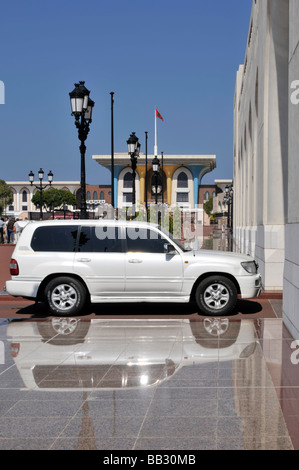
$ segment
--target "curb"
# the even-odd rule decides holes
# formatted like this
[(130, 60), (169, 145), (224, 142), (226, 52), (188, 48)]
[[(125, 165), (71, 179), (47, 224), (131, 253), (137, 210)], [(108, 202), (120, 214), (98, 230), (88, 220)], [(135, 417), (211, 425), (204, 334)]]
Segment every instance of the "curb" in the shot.
[(278, 291), (276, 292), (262, 292), (258, 298), (263, 299), (278, 299), (282, 300), (283, 298), (283, 292)]
[(27, 302), (31, 302), (31, 301), (22, 297), (15, 297), (8, 294), (1, 294), (0, 297), (0, 304), (2, 300), (3, 301), (5, 302), (8, 301), (16, 301), (21, 302), (19, 301)]

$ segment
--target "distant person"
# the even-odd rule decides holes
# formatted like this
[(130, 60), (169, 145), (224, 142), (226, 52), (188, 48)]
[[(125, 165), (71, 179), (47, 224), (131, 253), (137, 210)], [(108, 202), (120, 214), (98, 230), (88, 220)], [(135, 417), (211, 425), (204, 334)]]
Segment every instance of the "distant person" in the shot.
[(3, 244), (4, 244), (4, 227), (5, 223), (3, 218), (1, 218), (0, 221), (0, 243)]
[(22, 228), (19, 222), (19, 219), (17, 218), (14, 224), (14, 230), (15, 238), (15, 242), (17, 242), (20, 236), (22, 229)]
[(7, 225), (7, 243), (13, 243), (14, 241), (14, 227), (15, 219), (12, 217), (8, 220)]
[(4, 237), (4, 243), (7, 243), (7, 228), (8, 218), (6, 217), (4, 217), (3, 235)]

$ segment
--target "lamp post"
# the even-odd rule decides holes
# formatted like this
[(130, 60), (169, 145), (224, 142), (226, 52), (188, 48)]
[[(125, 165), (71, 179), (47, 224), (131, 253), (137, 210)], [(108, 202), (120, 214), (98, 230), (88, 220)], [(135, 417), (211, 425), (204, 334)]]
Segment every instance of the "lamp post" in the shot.
[(133, 176), (133, 187), (132, 202), (134, 213), (135, 211), (136, 198), (135, 185), (136, 174), (137, 160), (138, 156), (139, 156), (141, 144), (140, 144), (138, 139), (134, 132), (132, 132), (132, 133), (127, 141), (128, 149), (128, 154), (130, 155), (131, 161), (131, 165)]
[(114, 209), (115, 204), (114, 197), (114, 92), (110, 92), (111, 98), (111, 204)]
[(42, 168), (41, 167), (38, 173), (39, 180), (39, 184), (38, 185), (34, 184), (34, 174), (31, 169), (29, 176), (28, 174), (29, 178), (30, 185), (35, 187), (36, 188), (40, 191), (40, 220), (43, 220), (42, 204), (43, 204), (42, 192), (46, 187), (51, 186), (53, 179), (53, 175), (52, 171), (49, 171), (48, 175), (48, 182), (47, 184), (43, 184), (44, 172)]
[(81, 80), (78, 84), (77, 82), (73, 91), (69, 93), (72, 113), (70, 114), (75, 117), (75, 125), (78, 130), (78, 137), (81, 143), (79, 147), (81, 156), (81, 174), (80, 205), (80, 209), (81, 219), (86, 219), (88, 215), (87, 213), (86, 198), (86, 182), (85, 159), (86, 148), (85, 144), (92, 120), (92, 114), (94, 103), (89, 97), (90, 91), (84, 86), (85, 82)]
[(155, 193), (155, 204), (159, 203), (158, 202), (158, 193), (162, 192), (161, 191), (161, 186), (159, 185), (158, 184), (159, 175), (160, 171), (160, 162), (156, 155), (152, 162), (152, 167), (155, 178), (154, 181), (155, 183), (152, 188), (154, 193)]
[(164, 152), (161, 152), (162, 171), (162, 181), (161, 183), (162, 187), (161, 191), (162, 189), (162, 206), (164, 203)]
[(233, 188), (232, 184), (231, 186), (226, 185), (225, 190), (225, 195), (223, 199), (223, 200), (228, 206), (228, 227), (232, 233), (233, 223), (232, 224), (233, 216)]
[(148, 207), (148, 167), (147, 169), (148, 163), (148, 131), (145, 131), (145, 205), (146, 215), (146, 219), (147, 221)]

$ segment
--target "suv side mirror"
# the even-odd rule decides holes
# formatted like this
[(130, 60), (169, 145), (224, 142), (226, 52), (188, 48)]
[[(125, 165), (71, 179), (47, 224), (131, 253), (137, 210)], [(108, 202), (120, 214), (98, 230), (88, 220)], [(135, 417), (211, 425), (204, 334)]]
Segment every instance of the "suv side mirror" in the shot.
[(167, 254), (177, 254), (177, 252), (175, 248), (172, 244), (168, 243), (165, 243), (164, 246), (164, 252)]

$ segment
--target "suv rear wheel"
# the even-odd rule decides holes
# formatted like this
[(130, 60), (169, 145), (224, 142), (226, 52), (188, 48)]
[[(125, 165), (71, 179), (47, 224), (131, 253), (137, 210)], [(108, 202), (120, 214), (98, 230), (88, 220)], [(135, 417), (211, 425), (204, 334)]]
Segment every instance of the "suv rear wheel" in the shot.
[(77, 280), (70, 277), (59, 277), (51, 280), (47, 285), (45, 289), (45, 295), (49, 309), (53, 315), (62, 316), (74, 315), (79, 313), (84, 307), (86, 300), (86, 290), (80, 281)]
[(224, 315), (233, 310), (237, 301), (237, 290), (235, 285), (229, 278), (219, 275), (221, 276), (211, 276), (201, 281), (196, 290), (195, 295), (196, 302), (200, 310), (207, 315)]

